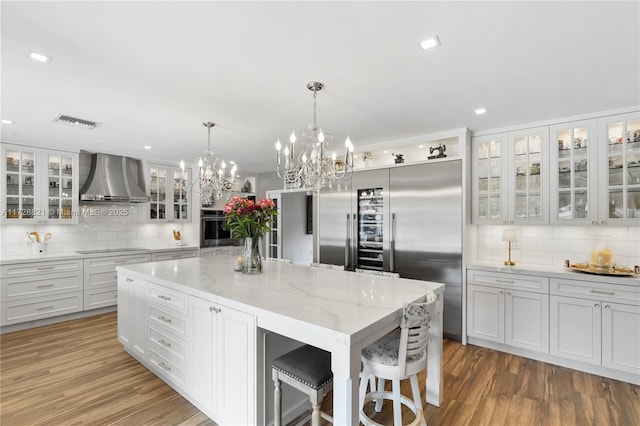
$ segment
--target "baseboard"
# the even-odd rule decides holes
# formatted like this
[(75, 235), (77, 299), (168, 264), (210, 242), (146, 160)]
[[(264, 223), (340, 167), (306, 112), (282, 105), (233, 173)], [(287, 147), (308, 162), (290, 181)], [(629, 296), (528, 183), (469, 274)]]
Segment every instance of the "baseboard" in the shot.
[(42, 326), (49, 325), (92, 316), (112, 312), (117, 310), (117, 306), (112, 306), (95, 309), (67, 314), (53, 317), (29, 321), (15, 324), (7, 325), (0, 327), (0, 334), (15, 332)]

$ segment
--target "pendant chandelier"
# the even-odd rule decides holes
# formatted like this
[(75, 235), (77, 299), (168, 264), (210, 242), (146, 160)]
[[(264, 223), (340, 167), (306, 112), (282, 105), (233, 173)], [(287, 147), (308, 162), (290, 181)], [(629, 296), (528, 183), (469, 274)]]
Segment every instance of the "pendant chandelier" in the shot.
[(228, 200), (235, 188), (237, 165), (233, 160), (228, 163), (232, 166), (227, 176), (227, 165), (225, 161), (214, 157), (214, 153), (211, 149), (211, 129), (216, 124), (212, 122), (204, 122), (203, 124), (208, 130), (208, 144), (207, 149), (198, 161), (199, 171), (199, 180), (194, 179), (194, 183), (199, 181), (199, 194), (202, 205), (214, 205), (216, 199), (222, 198), (224, 192), (225, 193)]
[[(317, 124), (317, 93), (324, 87), (323, 83), (317, 82), (309, 82), (306, 88), (313, 92), (313, 121), (306, 130), (299, 132), (299, 140), (294, 130), (291, 134), (288, 145), (283, 148), (279, 138), (276, 144), (277, 155), (276, 162), (276, 170), (279, 177), (283, 179), (284, 189), (289, 190), (301, 188), (316, 192), (323, 188), (346, 190), (353, 170), (353, 145), (348, 136), (345, 142), (345, 154), (343, 158), (338, 158), (335, 151), (329, 151), (333, 135), (323, 132), (322, 128)], [(282, 159), (281, 150), (284, 155)]]

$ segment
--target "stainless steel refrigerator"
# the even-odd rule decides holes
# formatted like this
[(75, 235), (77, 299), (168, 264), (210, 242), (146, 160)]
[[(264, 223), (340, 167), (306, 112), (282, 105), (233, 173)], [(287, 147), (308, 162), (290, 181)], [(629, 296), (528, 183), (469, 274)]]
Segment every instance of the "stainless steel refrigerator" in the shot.
[(404, 278), (418, 279), (445, 283), (444, 310), (444, 332), (448, 337), (462, 338), (462, 237), (463, 222), (462, 201), (462, 160), (453, 160), (441, 162), (359, 171), (353, 174), (350, 192), (334, 192), (324, 191), (320, 193), (318, 225), (319, 251), (318, 260), (322, 263), (345, 265), (345, 269), (352, 270), (356, 268), (397, 272)]

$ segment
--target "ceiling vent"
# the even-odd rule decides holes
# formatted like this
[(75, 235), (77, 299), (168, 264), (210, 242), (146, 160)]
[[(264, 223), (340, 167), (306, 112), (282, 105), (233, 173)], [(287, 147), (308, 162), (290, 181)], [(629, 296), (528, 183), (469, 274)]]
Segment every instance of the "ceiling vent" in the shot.
[(74, 117), (66, 115), (60, 114), (53, 119), (54, 122), (60, 122), (72, 125), (78, 127), (88, 129), (93, 129), (101, 123), (95, 122)]

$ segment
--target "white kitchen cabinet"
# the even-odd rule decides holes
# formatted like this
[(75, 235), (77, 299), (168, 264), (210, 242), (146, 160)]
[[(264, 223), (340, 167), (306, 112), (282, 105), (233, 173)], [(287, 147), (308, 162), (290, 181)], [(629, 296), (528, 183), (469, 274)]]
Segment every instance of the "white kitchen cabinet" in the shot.
[(152, 261), (174, 260), (187, 258), (198, 257), (199, 253), (198, 248), (193, 248), (191, 249), (182, 249), (167, 251), (158, 252), (152, 253)]
[(554, 125), (550, 127), (550, 219), (552, 225), (584, 225), (599, 222), (598, 209), (598, 166), (597, 119), (591, 119)]
[[(474, 337), (495, 342), (546, 353), (548, 349), (548, 295), (513, 289), (513, 286), (503, 283), (501, 287), (494, 287), (470, 284), (467, 287), (467, 307), (468, 335)], [(496, 278), (505, 281), (513, 279)]]
[(546, 174), (548, 150), (548, 127), (538, 127), (505, 133), (476, 137), (472, 138), (473, 190), (473, 214), (474, 222), (480, 224), (548, 224), (548, 184)]
[(640, 374), (640, 307), (631, 305), (603, 302), (602, 307), (602, 366), (636, 374)]
[(182, 170), (178, 167), (153, 164), (149, 164), (147, 168), (147, 179), (148, 185), (147, 194), (150, 199), (148, 206), (148, 210), (145, 215), (145, 221), (151, 223), (172, 222), (191, 222), (191, 171), (188, 169)]
[(593, 364), (600, 365), (601, 361), (601, 307), (600, 302), (552, 295), (550, 299), (550, 318), (552, 326), (550, 333), (550, 354)]
[(113, 306), (117, 304), (117, 278), (116, 267), (122, 265), (149, 262), (149, 254), (141, 254), (133, 254), (88, 258), (84, 259), (84, 309), (87, 310), (109, 306)]
[(69, 224), (78, 223), (78, 208), (79, 204), (78, 185), (78, 165), (79, 157), (77, 153), (54, 151), (37, 148), (15, 145), (0, 144), (2, 148), (2, 161), (0, 162), (2, 214), (0, 218), (0, 223), (46, 223)]
[(83, 311), (83, 266), (81, 260), (66, 260), (64, 261), (53, 261), (22, 263), (13, 265), (3, 265), (0, 269), (1, 304), (0, 326), (22, 323)]
[(205, 412), (220, 424), (255, 424), (254, 411), (256, 392), (255, 373), (256, 363), (255, 356), (256, 350), (255, 321), (254, 317), (220, 304), (190, 295), (189, 306), (191, 315), (192, 339), (189, 349), (190, 365), (187, 388), (191, 396), (204, 406)]
[(118, 340), (128, 351), (141, 359), (145, 359), (147, 342), (147, 302), (146, 298), (148, 283), (142, 279), (119, 274), (118, 277), (118, 304), (117, 308), (118, 316), (118, 322), (117, 326)]
[(640, 376), (640, 287), (603, 283), (594, 283), (578, 280), (552, 278), (550, 287), (551, 297), (550, 301), (551, 333), (550, 353), (560, 357), (579, 361), (633, 374)]
[(598, 163), (599, 167), (598, 186), (599, 199), (598, 204), (598, 219), (600, 224), (621, 225), (637, 225), (640, 221), (640, 112), (603, 117), (598, 120), (599, 141)]

